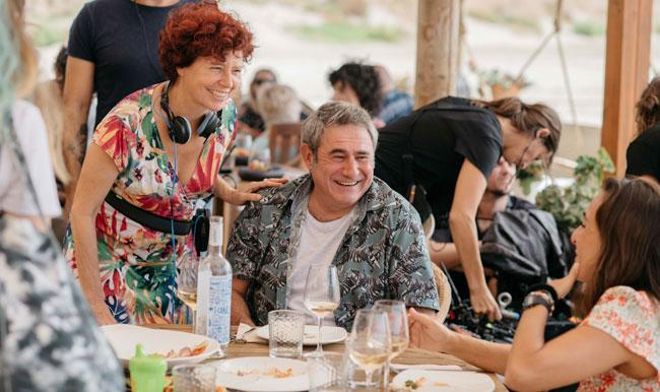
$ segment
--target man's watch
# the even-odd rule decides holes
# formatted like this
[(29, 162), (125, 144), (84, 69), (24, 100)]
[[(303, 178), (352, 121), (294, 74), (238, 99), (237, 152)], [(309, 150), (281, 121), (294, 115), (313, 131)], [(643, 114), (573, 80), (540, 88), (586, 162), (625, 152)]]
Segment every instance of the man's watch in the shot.
[(543, 305), (548, 310), (549, 314), (552, 314), (554, 307), (554, 302), (552, 296), (544, 290), (530, 292), (524, 299), (522, 305), (523, 311), (535, 306), (539, 305)]

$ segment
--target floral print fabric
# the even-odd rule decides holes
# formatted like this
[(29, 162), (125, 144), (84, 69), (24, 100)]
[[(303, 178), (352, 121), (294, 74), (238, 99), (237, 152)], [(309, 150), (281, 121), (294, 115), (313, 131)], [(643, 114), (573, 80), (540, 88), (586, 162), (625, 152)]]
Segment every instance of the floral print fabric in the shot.
[[(367, 193), (361, 198), (355, 211), (355, 217), (348, 229), (334, 257), (333, 264), (337, 266), (340, 284), (341, 297), (340, 304), (335, 313), (335, 324), (350, 330), (356, 310), (372, 305), (377, 299), (400, 299), (408, 305), (438, 310), (439, 306), (437, 291), (419, 217), (411, 205), (379, 179), (375, 179)], [(260, 192), (264, 196), (260, 202), (248, 204), (235, 223), (227, 250), (227, 258), (232, 264), (235, 277), (249, 282), (246, 300), (253, 320), (257, 325), (266, 325), (268, 312), (275, 309), (285, 309), (287, 304), (287, 279), (292, 270), (291, 260), (295, 260), (312, 181), (310, 175), (305, 175), (279, 188), (273, 188)]]
[(64, 260), (54, 239), (36, 230), (30, 221), (6, 215), (0, 221), (0, 390), (18, 392), (74, 391), (79, 392), (117, 392), (125, 390), (123, 373), (114, 354), (95, 321), (90, 309)]
[[(176, 158), (168, 159), (155, 123), (152, 101), (155, 85), (126, 96), (101, 122), (94, 133), (93, 142), (111, 157), (119, 173), (111, 189), (129, 203), (160, 216), (177, 220), (189, 220), (193, 217), (197, 200), (210, 195), (223, 157), (234, 135), (237, 108), (231, 102), (222, 110), (221, 125), (205, 142), (196, 167), (189, 181), (183, 185), (178, 179), (173, 163)], [(102, 286), (106, 303), (117, 321), (121, 323), (177, 323), (180, 318), (180, 302), (176, 296), (176, 266), (173, 260), (179, 260), (184, 253), (192, 251), (192, 235), (176, 236), (176, 249), (172, 249), (172, 235), (150, 229), (128, 218), (104, 201), (97, 215), (95, 224)], [(66, 256), (74, 270), (78, 267), (70, 230), (64, 243)]]
[[(607, 289), (582, 324), (598, 329), (608, 334), (630, 351), (644, 358), (659, 371), (660, 369), (660, 308), (644, 292), (638, 291), (626, 286), (618, 286)], [(660, 391), (660, 373), (653, 379), (636, 380), (613, 369), (589, 378), (581, 382), (578, 391), (583, 392), (600, 391), (643, 391), (647, 392)]]

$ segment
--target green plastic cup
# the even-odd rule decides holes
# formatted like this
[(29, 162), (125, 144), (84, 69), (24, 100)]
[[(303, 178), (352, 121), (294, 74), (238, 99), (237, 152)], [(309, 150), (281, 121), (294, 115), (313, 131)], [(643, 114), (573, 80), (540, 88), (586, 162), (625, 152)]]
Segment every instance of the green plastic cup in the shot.
[(144, 354), (142, 344), (136, 345), (135, 356), (129, 360), (129, 368), (131, 380), (131, 387), (133, 392), (162, 392), (166, 381), (165, 377), (167, 369), (167, 364), (163, 356), (155, 354), (147, 355)]

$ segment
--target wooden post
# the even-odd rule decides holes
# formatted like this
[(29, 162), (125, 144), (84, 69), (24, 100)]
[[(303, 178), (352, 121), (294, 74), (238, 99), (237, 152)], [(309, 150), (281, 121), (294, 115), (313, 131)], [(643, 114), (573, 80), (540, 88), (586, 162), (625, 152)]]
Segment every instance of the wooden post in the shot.
[(417, 58), (415, 88), (415, 99), (416, 107), (422, 106), (438, 98), (455, 93), (459, 62), (459, 34), (460, 0), (419, 0), (418, 5)]
[(652, 0), (609, 0), (608, 13), (603, 122), (601, 144), (612, 157), (616, 170), (616, 176), (620, 177), (624, 175), (626, 166), (626, 148), (635, 135), (635, 104), (648, 81), (649, 75), (650, 53), (650, 44), (652, 28)]

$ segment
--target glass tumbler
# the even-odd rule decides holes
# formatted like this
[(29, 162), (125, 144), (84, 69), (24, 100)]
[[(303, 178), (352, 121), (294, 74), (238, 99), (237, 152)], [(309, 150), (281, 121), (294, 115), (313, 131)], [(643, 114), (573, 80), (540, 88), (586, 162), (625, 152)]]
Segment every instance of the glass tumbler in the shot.
[(314, 351), (304, 355), (307, 365), (308, 373), (310, 384), (310, 392), (341, 392), (345, 391), (347, 387), (346, 380), (346, 359), (344, 354), (333, 352), (324, 352)]
[(305, 314), (299, 311), (287, 310), (276, 310), (268, 313), (269, 336), (269, 357), (299, 358), (302, 354), (303, 341), (304, 335)]

